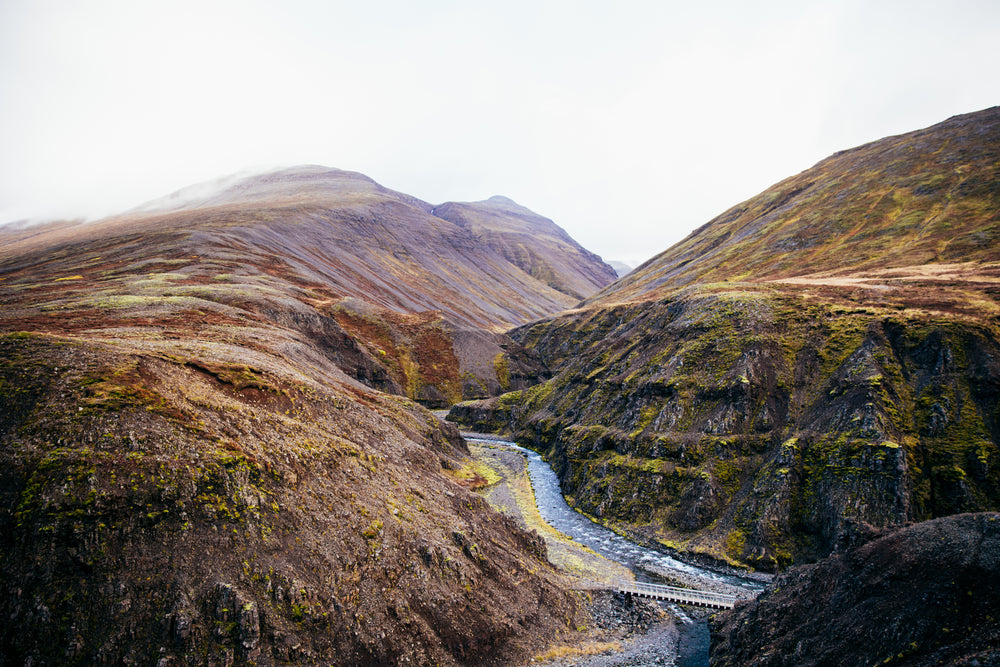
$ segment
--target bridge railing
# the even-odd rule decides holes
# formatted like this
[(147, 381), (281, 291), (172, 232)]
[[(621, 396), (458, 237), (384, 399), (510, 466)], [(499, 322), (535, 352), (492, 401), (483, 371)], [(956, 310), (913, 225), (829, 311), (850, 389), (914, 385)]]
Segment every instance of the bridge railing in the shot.
[(711, 591), (706, 591), (624, 580), (614, 580), (612, 587), (622, 593), (629, 593), (678, 602), (703, 606), (726, 608), (732, 608), (735, 604), (737, 596)]

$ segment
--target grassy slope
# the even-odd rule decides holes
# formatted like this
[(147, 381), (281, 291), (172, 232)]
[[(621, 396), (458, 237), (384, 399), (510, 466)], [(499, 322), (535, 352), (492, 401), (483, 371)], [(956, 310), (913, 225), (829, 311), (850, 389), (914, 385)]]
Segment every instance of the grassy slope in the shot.
[[(531, 276), (463, 228), (430, 213), (431, 205), (383, 188), (360, 175), (318, 168), (299, 168), (253, 178), (207, 198), (189, 201), (171, 210), (148, 210), (87, 224), (67, 224), (17, 230), (1, 230), (0, 279), (10, 309), (19, 308), (18, 318), (60, 320), (59, 309), (69, 309), (78, 321), (86, 311), (99, 319), (141, 309), (150, 314), (169, 301), (186, 300), (190, 308), (210, 311), (221, 325), (236, 324), (241, 317), (279, 318), (289, 311), (280, 301), (292, 295), (294, 320), (275, 322), (285, 328), (322, 329), (321, 336), (355, 340), (352, 351), (341, 345), (342, 367), (361, 382), (435, 405), (446, 405), (464, 396), (487, 396), (500, 388), (492, 361), (500, 351), (500, 331), (572, 305), (574, 299)], [(553, 225), (535, 240), (539, 248), (565, 233)], [(499, 215), (497, 233), (506, 222), (516, 228), (521, 218)], [(585, 286), (587, 295), (610, 280), (610, 275)], [(596, 257), (583, 261), (604, 268)], [(566, 252), (581, 253), (565, 244)]]
[[(950, 273), (966, 280), (996, 281), (1000, 248), (1000, 106), (977, 113), (959, 116), (927, 129), (890, 138), (838, 153), (727, 211), (617, 283), (590, 299), (588, 303), (607, 303), (636, 299), (651, 300), (690, 285), (723, 282), (759, 282), (805, 276), (872, 278), (875, 282), (896, 284), (895, 276), (885, 270), (959, 263), (962, 267)], [(898, 276), (924, 273), (916, 268), (897, 272)]]

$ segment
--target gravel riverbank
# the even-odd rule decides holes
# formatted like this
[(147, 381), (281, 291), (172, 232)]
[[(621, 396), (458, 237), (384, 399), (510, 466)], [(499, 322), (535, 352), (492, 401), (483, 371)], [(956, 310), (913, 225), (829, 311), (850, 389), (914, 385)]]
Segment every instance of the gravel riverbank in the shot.
[[(706, 620), (714, 610), (679, 606), (620, 594), (607, 590), (582, 590), (591, 618), (585, 637), (563, 645), (556, 645), (533, 659), (530, 664), (557, 667), (625, 667), (644, 665), (657, 665), (679, 667), (703, 667), (708, 654), (708, 633)], [(492, 506), (513, 518), (524, 528), (537, 531), (545, 541), (550, 562), (571, 577), (576, 578), (584, 589), (587, 581), (608, 583), (617, 578), (633, 579), (632, 571), (623, 565), (607, 558), (549, 525), (541, 516), (528, 472), (528, 462), (524, 453), (502, 445), (480, 441), (469, 443), (470, 452), (478, 464), (489, 470), (489, 485), (478, 490)], [(683, 571), (667, 568), (653, 559), (633, 559), (636, 567), (676, 585), (734, 594), (743, 599), (753, 597), (753, 592), (710, 576), (699, 576), (696, 571)]]
[[(596, 635), (603, 637), (612, 648), (587, 656), (587, 644), (576, 652), (569, 650), (567, 655), (536, 659), (533, 664), (549, 667), (618, 667), (656, 665), (668, 667), (676, 664), (678, 644), (681, 634), (677, 621), (668, 614), (655, 602), (608, 591), (594, 591), (589, 608)], [(590, 644), (599, 648), (600, 644)]]
[(524, 454), (507, 448), (469, 443), (470, 451), (478, 462), (490, 468), (500, 480), (480, 491), (493, 507), (513, 518), (525, 529), (536, 531), (545, 540), (549, 561), (568, 574), (581, 579), (607, 583), (620, 578), (632, 578), (631, 572), (625, 567), (598, 554), (553, 528), (543, 520), (538, 511), (528, 474)]

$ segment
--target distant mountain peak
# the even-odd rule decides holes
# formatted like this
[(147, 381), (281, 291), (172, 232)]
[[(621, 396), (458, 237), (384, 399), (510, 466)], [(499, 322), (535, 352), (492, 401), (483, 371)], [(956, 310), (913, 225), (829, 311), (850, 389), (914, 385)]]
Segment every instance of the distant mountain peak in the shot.
[(632, 265), (624, 262), (613, 260), (605, 262), (614, 269), (619, 277), (623, 277), (633, 271), (635, 267)]
[(513, 205), (517, 205), (517, 203), (508, 197), (501, 195), (493, 195), (486, 201), (493, 202), (502, 204)]
[(352, 182), (355, 188), (359, 182), (371, 187), (380, 188), (377, 183), (364, 174), (316, 165), (300, 165), (296, 166), (264, 169), (250, 169), (186, 186), (169, 194), (147, 202), (127, 212), (130, 213), (161, 212), (172, 211), (224, 203), (232, 203), (241, 199), (263, 195), (272, 196), (276, 189), (287, 189), (294, 184), (318, 186), (335, 182)]
[(474, 234), (480, 242), (490, 246), (526, 273), (562, 293), (581, 299), (615, 280), (618, 275), (596, 255), (581, 246), (553, 221), (501, 195), (495, 195), (484, 201), (474, 202), (447, 202), (431, 210), (432, 214)]
[(550, 221), (532, 210), (503, 195), (493, 195), (484, 201), (476, 202), (469, 202), (471, 204), (496, 210), (501, 210), (509, 213), (513, 213), (525, 217), (529, 217), (535, 219)]

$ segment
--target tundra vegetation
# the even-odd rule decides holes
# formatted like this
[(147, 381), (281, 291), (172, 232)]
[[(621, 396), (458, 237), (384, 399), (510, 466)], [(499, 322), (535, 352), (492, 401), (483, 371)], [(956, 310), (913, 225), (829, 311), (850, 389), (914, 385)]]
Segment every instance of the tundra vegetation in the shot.
[[(610, 287), (615, 272), (552, 223), (503, 198), (435, 207), (348, 172), (306, 166), (253, 177), (200, 200), (154, 207), (91, 223), (66, 222), (0, 230), (0, 652), (12, 662), (38, 664), (509, 664), (595, 638), (569, 578), (549, 562), (547, 540), (532, 531), (523, 486), (508, 484), (521, 520), (490, 508), (505, 472), (472, 460), (460, 433), (425, 409), (455, 403), (451, 417), (479, 429), (504, 431), (550, 458), (571, 504), (632, 537), (745, 566), (772, 569), (821, 558), (849, 539), (855, 521), (882, 527), (962, 512), (997, 509), (1000, 498), (1000, 338), (998, 334), (1000, 111), (992, 109), (835, 155), (729, 211)], [(603, 565), (560, 545), (557, 560), (574, 573), (599, 572)]]

